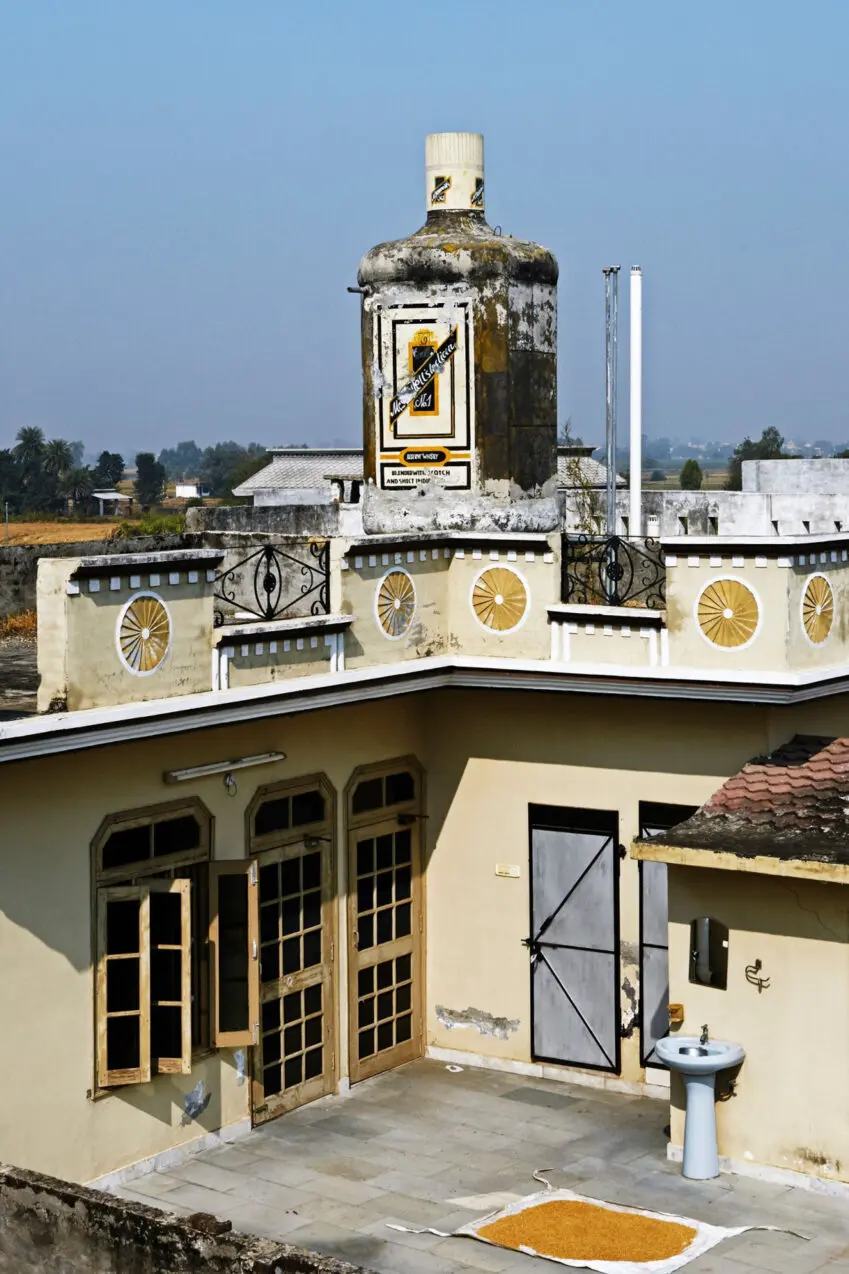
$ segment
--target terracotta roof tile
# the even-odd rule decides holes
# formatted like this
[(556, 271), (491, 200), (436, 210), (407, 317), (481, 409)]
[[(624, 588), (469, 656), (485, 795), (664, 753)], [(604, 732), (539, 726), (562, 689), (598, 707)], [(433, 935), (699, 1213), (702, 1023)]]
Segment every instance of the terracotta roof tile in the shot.
[(746, 856), (755, 855), (849, 863), (849, 738), (797, 735), (768, 755), (754, 758), (737, 774), (728, 779), (695, 815), (654, 840), (671, 845), (729, 851)]

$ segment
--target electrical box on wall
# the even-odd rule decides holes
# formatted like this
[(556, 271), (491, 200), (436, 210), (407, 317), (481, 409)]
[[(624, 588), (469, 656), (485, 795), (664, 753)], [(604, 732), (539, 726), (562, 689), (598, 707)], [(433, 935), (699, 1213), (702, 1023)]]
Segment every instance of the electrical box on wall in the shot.
[(724, 990), (727, 988), (727, 978), (729, 935), (728, 928), (721, 922), (711, 917), (698, 917), (691, 922), (689, 982)]

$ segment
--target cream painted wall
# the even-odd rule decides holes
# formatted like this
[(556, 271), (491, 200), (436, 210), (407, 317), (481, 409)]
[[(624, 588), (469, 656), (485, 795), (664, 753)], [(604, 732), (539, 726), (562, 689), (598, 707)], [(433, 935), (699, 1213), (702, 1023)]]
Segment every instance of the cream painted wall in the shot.
[[(352, 668), (397, 662), (402, 660), (444, 653), (451, 648), (448, 627), (448, 587), (450, 560), (442, 546), (418, 549), (348, 556), (348, 569), (341, 572), (343, 598), (341, 611), (357, 618), (344, 635), (346, 666)], [(393, 639), (385, 634), (376, 617), (376, 598), (384, 577), (397, 569), (408, 574), (413, 584), (416, 608), (410, 626), (402, 636)]]
[[(679, 703), (503, 692), (441, 691), (425, 719), (429, 801), (427, 886), (428, 980), (427, 1034), (430, 1045), (520, 1061), (531, 1061), (529, 956), (522, 944), (529, 927), (528, 803), (619, 810), (619, 841), (626, 846), (637, 832), (640, 800), (698, 805), (708, 798), (728, 775), (767, 745), (767, 713), (762, 709), (728, 705)], [(637, 987), (639, 904), (637, 864), (629, 858), (620, 862), (621, 964), (621, 1021), (628, 1027), (634, 1012), (628, 990)], [(456, 1011), (470, 1009), (519, 1024), (502, 1039), (485, 1026), (446, 1026), (436, 1006)], [(634, 1032), (622, 1041), (622, 1080), (640, 1082), (639, 1036)], [(517, 880), (495, 876), (495, 863), (517, 864), (521, 874)]]
[[(781, 669), (786, 668), (787, 612), (787, 568), (778, 566), (775, 559), (763, 559), (766, 565), (756, 568), (754, 558), (747, 556), (742, 566), (733, 566), (731, 557), (722, 557), (720, 566), (711, 566), (708, 556), (697, 556), (697, 566), (688, 565), (689, 558), (682, 554), (677, 555), (677, 564), (667, 566), (667, 606), (671, 665), (723, 669), (737, 672), (742, 670)], [(702, 635), (694, 613), (701, 592), (710, 582), (721, 577), (738, 578), (752, 589), (759, 601), (760, 623), (756, 635), (746, 647), (725, 649), (715, 646)]]
[[(796, 566), (788, 574), (788, 661), (792, 668), (813, 668), (845, 663), (849, 657), (849, 566), (841, 562), (832, 562), (831, 557), (839, 558), (839, 554), (833, 551), (816, 555), (816, 562)], [(834, 602), (832, 629), (824, 642), (815, 645), (809, 640), (802, 624), (801, 605), (806, 586), (812, 575), (824, 575), (832, 587)]]
[[(228, 682), (231, 689), (249, 685), (256, 685), (298, 676), (317, 675), (329, 672), (332, 646), (337, 636), (321, 633), (276, 640), (276, 651), (271, 652), (268, 637), (259, 642), (243, 643), (225, 647), (228, 666)], [(298, 641), (303, 643), (302, 649), (297, 649)], [(243, 653), (243, 645), (247, 645), (248, 653)], [(257, 653), (258, 645), (262, 650)]]
[[(465, 549), (462, 556), (456, 553), (451, 563), (450, 582), (450, 624), (452, 648), (465, 655), (542, 659), (550, 658), (551, 640), (547, 606), (559, 601), (560, 579), (559, 554), (553, 546), (560, 537), (550, 536), (550, 544), (525, 551), (520, 548), (514, 555), (500, 547), (495, 558), (485, 549)], [(489, 629), (478, 620), (472, 605), (472, 595), (476, 580), (489, 568), (502, 568), (517, 574), (526, 588), (527, 606), (523, 620), (512, 629), (501, 632)]]
[[(669, 868), (671, 999), (684, 1004), (686, 1017), (680, 1033), (695, 1034), (708, 1022), (711, 1036), (743, 1044), (747, 1055), (738, 1073), (733, 1099), (717, 1102), (719, 1154), (815, 1176), (849, 1181), (849, 1012), (849, 896), (845, 886), (687, 867)], [(717, 918), (729, 927), (728, 989), (724, 991), (688, 982), (689, 927), (691, 919), (705, 915)], [(682, 1145), (684, 1120), (682, 1084), (673, 1080), (672, 1142)], [(761, 976), (770, 978), (770, 986), (761, 993), (746, 981), (745, 967), (762, 960)]]
[[(210, 1056), (184, 1078), (166, 1077), (92, 1101), (93, 1049), (89, 845), (104, 815), (173, 799), (176, 791), (162, 782), (163, 771), (270, 751), (285, 751), (286, 762), (237, 774), (238, 793), (230, 798), (219, 775), (185, 785), (179, 792), (200, 797), (214, 817), (214, 858), (243, 857), (245, 850), (245, 810), (258, 785), (324, 771), (338, 794), (338, 845), (343, 846), (343, 790), (355, 766), (415, 753), (426, 768), (426, 1036), (432, 1045), (519, 1061), (530, 1061), (528, 930), (528, 803), (619, 810), (621, 843), (636, 834), (639, 800), (699, 804), (747, 760), (801, 731), (827, 734), (846, 726), (847, 696), (794, 709), (578, 695), (454, 689), (268, 720), (0, 766), (3, 852), (0, 856), (0, 1020), (14, 1024), (0, 1038), (0, 1142), (4, 1159), (77, 1180), (89, 1180), (247, 1116), (248, 1094), (228, 1053)], [(637, 863), (621, 860), (622, 1022), (629, 1026), (634, 1012), (625, 981), (635, 988), (639, 917)], [(347, 1074), (345, 854), (337, 856), (340, 1074)], [(437, 1017), (436, 1005), (518, 1021), (505, 1040), (473, 1026), (447, 1028)], [(202, 1078), (211, 1092), (210, 1105), (200, 1118), (183, 1126), (182, 1096)], [(622, 1079), (640, 1081), (638, 1036), (623, 1040)], [(495, 863), (518, 863), (519, 879), (495, 877)]]
[[(93, 1101), (86, 1095), (93, 1086), (93, 989), (90, 908), (90, 844), (104, 815), (173, 799), (175, 795), (198, 796), (214, 816), (213, 857), (221, 859), (245, 856), (245, 810), (257, 786), (323, 770), (338, 792), (341, 834), (341, 794), (355, 764), (418, 751), (418, 706), (413, 696), (395, 700), (200, 732), (0, 766), (0, 808), (3, 812), (3, 852), (0, 856), (0, 1019), (7, 1025), (0, 1037), (0, 1145), (5, 1161), (85, 1182), (248, 1116), (248, 1084), (240, 1084), (230, 1051), (208, 1056), (186, 1077), (159, 1076), (147, 1085), (127, 1087)], [(162, 771), (275, 750), (286, 752), (286, 762), (238, 773), (236, 796), (228, 797), (220, 775), (182, 785), (178, 792), (163, 783)], [(183, 1125), (183, 1095), (203, 1079), (212, 1097), (201, 1117)], [(338, 958), (342, 986), (345, 979), (345, 915), (340, 903)], [(341, 1073), (347, 1072), (345, 1030), (340, 1031)], [(344, 855), (337, 857), (340, 900), (344, 889)]]
[(108, 578), (100, 579), (100, 592), (88, 592), (89, 580), (82, 579), (80, 595), (66, 597), (68, 643), (66, 665), (68, 709), (72, 710), (200, 692), (211, 688), (213, 617), (212, 585), (205, 582), (203, 570), (198, 583), (188, 583), (185, 570), (178, 571), (180, 583), (169, 585), (167, 571), (160, 574), (160, 584), (151, 588), (143, 575), (144, 590), (153, 592), (164, 602), (171, 619), (170, 648), (161, 665), (148, 675), (137, 675), (127, 669), (119, 657), (117, 629), (122, 610), (138, 590), (129, 588), (126, 574), (121, 579), (121, 588), (111, 591)]
[(660, 662), (660, 633), (657, 625), (645, 626), (631, 625), (629, 634), (624, 632), (622, 620), (607, 625), (600, 616), (595, 622), (584, 619), (568, 624), (568, 662), (595, 663), (608, 663), (618, 666), (641, 668), (652, 666), (652, 651), (656, 665)]

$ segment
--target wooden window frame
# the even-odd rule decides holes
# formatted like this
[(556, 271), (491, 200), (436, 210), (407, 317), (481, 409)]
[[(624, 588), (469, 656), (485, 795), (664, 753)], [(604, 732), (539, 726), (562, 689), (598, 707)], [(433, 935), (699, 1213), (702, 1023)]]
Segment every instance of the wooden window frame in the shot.
[[(209, 927), (210, 967), (212, 975), (211, 1015), (211, 1036), (214, 1047), (242, 1047), (258, 1043), (259, 1034), (259, 990), (258, 869), (256, 859), (246, 859), (218, 861), (210, 864), (210, 920)], [(220, 1029), (219, 928), (219, 882), (223, 876), (246, 875), (248, 888), (247, 904), (248, 1010), (249, 1024), (244, 1030), (224, 1031)]]
[[(97, 1033), (96, 1062), (98, 1088), (108, 1088), (149, 1082), (154, 1073), (172, 1074), (191, 1073), (191, 882), (183, 878), (168, 881), (150, 880), (141, 885), (102, 887), (97, 894), (97, 940), (96, 995)], [(156, 1006), (151, 998), (151, 954), (156, 948), (151, 940), (150, 921), (150, 899), (153, 894), (176, 894), (180, 895), (181, 943), (181, 999), (167, 1004), (179, 1004), (181, 1011), (181, 1056), (159, 1059), (154, 1071), (151, 1053), (151, 1009)], [(137, 957), (139, 961), (139, 1009), (110, 1014), (107, 1009), (107, 968), (110, 960), (121, 957), (110, 956), (107, 950), (107, 909), (110, 902), (139, 901), (139, 939)], [(107, 1028), (111, 1016), (139, 1016), (139, 1067), (108, 1070)]]
[[(212, 1006), (209, 1002), (211, 969), (206, 958), (208, 931), (194, 933), (189, 923), (190, 956), (188, 963), (190, 1041), (193, 999), (197, 993), (200, 1019), (206, 1014), (209, 1026), (209, 1041), (204, 1037), (196, 1046), (192, 1040), (188, 1066), (182, 1056), (179, 1068), (148, 1067), (146, 1078), (111, 1079), (106, 1085), (101, 1080), (101, 1036), (105, 1037), (105, 986), (101, 1005), (99, 907), (101, 894), (106, 890), (165, 892), (178, 879), (188, 887), (195, 883), (184, 877), (162, 879), (164, 873), (195, 867), (212, 867), (214, 819), (199, 797), (190, 796), (179, 800), (149, 805), (107, 815), (100, 824), (90, 846), (91, 862), (92, 965), (94, 973), (93, 1018), (92, 1024), (95, 1046), (92, 1097), (109, 1092), (122, 1083), (146, 1083), (158, 1073), (191, 1073), (191, 1060), (210, 1052), (212, 1036)], [(112, 868), (102, 868), (102, 851), (112, 832), (147, 825), (151, 826), (185, 815), (194, 816), (199, 826), (199, 842), (196, 848)], [(197, 962), (197, 987), (192, 984), (195, 951), (204, 952)], [(210, 905), (208, 884), (205, 898), (197, 898), (201, 905)], [(191, 911), (192, 888), (187, 888), (188, 905)], [(184, 961), (183, 974), (185, 979), (187, 967)]]
[[(419, 820), (423, 820), (423, 812), (425, 808), (425, 773), (421, 764), (413, 754), (360, 766), (352, 772), (345, 789), (346, 826), (348, 830), (378, 822), (405, 813), (414, 814)], [(362, 781), (372, 778), (380, 778), (385, 780), (389, 775), (408, 770), (414, 777), (416, 789), (413, 797), (405, 801), (392, 804), (385, 804), (357, 814), (353, 813), (353, 799), (355, 790)], [(420, 852), (424, 850), (423, 837)]]

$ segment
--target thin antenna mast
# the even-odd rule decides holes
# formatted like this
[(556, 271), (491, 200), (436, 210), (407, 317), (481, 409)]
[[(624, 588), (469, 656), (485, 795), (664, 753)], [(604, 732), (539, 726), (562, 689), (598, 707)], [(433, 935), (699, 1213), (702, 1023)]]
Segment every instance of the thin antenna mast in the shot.
[(605, 281), (605, 325), (606, 371), (606, 531), (609, 536), (616, 535), (616, 450), (617, 428), (617, 376), (618, 354), (618, 282), (619, 266), (610, 266), (603, 269)]

